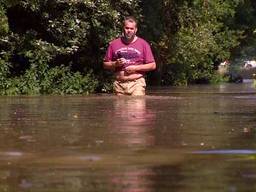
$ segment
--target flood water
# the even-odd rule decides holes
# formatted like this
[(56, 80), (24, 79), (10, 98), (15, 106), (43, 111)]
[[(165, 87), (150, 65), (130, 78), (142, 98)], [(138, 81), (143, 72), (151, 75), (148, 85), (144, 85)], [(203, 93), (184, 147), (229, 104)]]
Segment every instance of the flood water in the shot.
[(119, 192), (166, 192), (173, 191), (177, 192), (222, 191), (232, 192), (241, 191), (256, 191), (256, 91), (251, 82), (241, 84), (203, 85), (169, 88), (152, 88), (146, 97), (118, 97), (109, 95), (75, 96), (0, 97), (0, 191), (67, 192), (87, 191), (94, 192), (110, 191)]

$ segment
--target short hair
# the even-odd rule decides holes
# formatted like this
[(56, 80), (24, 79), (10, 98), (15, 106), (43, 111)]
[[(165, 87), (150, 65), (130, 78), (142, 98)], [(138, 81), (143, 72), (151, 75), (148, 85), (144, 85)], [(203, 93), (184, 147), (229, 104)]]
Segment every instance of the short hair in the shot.
[(135, 23), (136, 28), (138, 24), (138, 23), (135, 17), (133, 16), (126, 16), (123, 21), (123, 25), (125, 25), (125, 21), (126, 23), (127, 21), (133, 23)]

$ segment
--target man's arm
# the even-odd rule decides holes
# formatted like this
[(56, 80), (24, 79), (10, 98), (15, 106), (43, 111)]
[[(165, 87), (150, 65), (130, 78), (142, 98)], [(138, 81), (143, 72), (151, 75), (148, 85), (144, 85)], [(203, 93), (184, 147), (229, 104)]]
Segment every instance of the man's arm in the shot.
[(113, 70), (115, 69), (116, 65), (116, 61), (111, 61), (105, 62), (104, 60), (103, 65), (104, 69)]
[(126, 60), (124, 58), (120, 58), (115, 61), (106, 61), (108, 62), (104, 61), (103, 64), (104, 68), (106, 69), (113, 70), (117, 67), (123, 66), (125, 64)]
[(154, 62), (150, 63), (149, 63), (141, 65), (132, 65), (125, 68), (125, 70), (128, 74), (132, 74), (138, 72), (146, 72), (151, 71), (156, 69), (156, 63)]

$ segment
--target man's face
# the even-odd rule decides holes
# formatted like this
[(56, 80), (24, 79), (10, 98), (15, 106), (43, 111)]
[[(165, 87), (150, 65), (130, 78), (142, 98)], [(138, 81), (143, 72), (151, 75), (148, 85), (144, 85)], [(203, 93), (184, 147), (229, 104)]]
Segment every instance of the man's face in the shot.
[(135, 22), (125, 21), (123, 31), (124, 29), (124, 35), (127, 41), (131, 42), (134, 38), (136, 34), (137, 30), (136, 24)]

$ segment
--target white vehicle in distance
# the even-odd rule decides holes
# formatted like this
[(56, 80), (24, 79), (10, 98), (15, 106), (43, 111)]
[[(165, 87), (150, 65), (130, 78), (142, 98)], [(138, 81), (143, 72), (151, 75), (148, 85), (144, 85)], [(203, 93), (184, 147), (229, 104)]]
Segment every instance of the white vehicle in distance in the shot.
[(241, 75), (243, 79), (253, 79), (255, 78), (256, 70), (256, 61), (254, 60), (248, 60), (244, 61), (242, 66), (241, 67), (240, 75)]
[(249, 61), (245, 61), (244, 65), (241, 67), (244, 69), (249, 69), (256, 68), (256, 61), (254, 60), (247, 60)]

